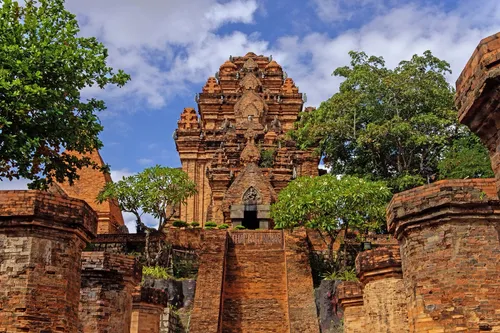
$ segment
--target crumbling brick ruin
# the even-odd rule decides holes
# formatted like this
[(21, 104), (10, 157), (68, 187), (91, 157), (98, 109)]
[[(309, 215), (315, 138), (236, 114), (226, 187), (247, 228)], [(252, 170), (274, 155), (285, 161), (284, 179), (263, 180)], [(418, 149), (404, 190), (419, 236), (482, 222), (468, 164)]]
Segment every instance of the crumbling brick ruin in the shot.
[[(169, 325), (183, 319), (173, 311), (173, 304), (180, 304), (188, 310), (189, 333), (279, 332), (294, 333), (318, 333), (319, 329), (309, 255), (324, 250), (317, 234), (310, 231), (169, 229), (167, 234), (152, 236), (155, 241), (166, 240), (173, 249), (197, 255), (197, 280), (175, 286), (141, 282), (141, 267), (130, 253), (143, 252), (145, 234), (127, 234), (116, 202), (97, 204), (94, 197), (110, 178), (88, 167), (73, 187), (63, 184), (54, 185), (49, 192), (31, 191), (1, 191), (0, 197), (0, 332), (74, 333), (93, 332), (171, 333), (185, 330), (187, 325)], [(343, 324), (345, 333), (384, 332), (395, 333), (500, 332), (500, 147), (499, 124), (500, 76), (500, 33), (481, 41), (457, 82), (457, 104), (460, 120), (478, 134), (489, 150), (496, 179), (443, 180), (394, 195), (387, 208), (387, 226), (392, 237), (371, 235), (369, 240), (377, 247), (357, 255), (356, 268), (359, 282), (350, 281), (339, 284), (333, 298), (343, 310)], [(272, 229), (269, 208), (281, 188), (298, 175), (317, 175), (318, 158), (309, 151), (300, 151), (283, 136), (293, 125), (302, 109), (304, 97), (278, 64), (268, 57), (248, 53), (243, 57), (233, 57), (221, 66), (216, 78), (210, 78), (197, 98), (199, 114), (193, 109), (184, 109), (175, 138), (184, 169), (199, 185), (200, 192), (178, 211), (178, 218), (190, 221), (242, 224), (251, 229)], [(99, 166), (104, 164), (97, 151), (89, 155)], [(345, 235), (343, 242), (352, 241)]]

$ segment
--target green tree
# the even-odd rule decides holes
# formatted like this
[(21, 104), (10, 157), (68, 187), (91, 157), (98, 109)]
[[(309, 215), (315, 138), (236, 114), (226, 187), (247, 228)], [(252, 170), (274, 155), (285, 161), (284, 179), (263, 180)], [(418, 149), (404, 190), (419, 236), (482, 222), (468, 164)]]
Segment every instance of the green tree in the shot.
[(484, 178), (494, 177), (488, 152), (486, 148), (481, 142), (479, 138), (465, 127), (463, 132), (453, 141), (451, 146), (445, 148), (442, 159), (438, 162), (439, 178), (442, 179)]
[(101, 88), (111, 85), (122, 86), (131, 78), (121, 70), (115, 73), (107, 64), (108, 53), (106, 48), (94, 38), (77, 37), (80, 28), (74, 15), (64, 9), (64, 0), (27, 0), (23, 6), (11, 0), (0, 0), (0, 179), (26, 178), (31, 180), (30, 188), (45, 188), (55, 180), (62, 182), (66, 179), (71, 183), (76, 179), (78, 170), (85, 166), (96, 166), (87, 158), (61, 153), (64, 149), (84, 153), (100, 148), (102, 144), (97, 135), (103, 130), (96, 113), (105, 109), (105, 102), (94, 98), (82, 100), (80, 92), (83, 88), (94, 86)]
[(351, 60), (350, 66), (337, 68), (333, 74), (346, 79), (341, 83), (339, 91), (328, 100), (322, 103), (316, 111), (303, 114), (297, 128), (292, 135), (303, 148), (317, 143), (327, 165), (331, 166), (333, 174), (349, 174), (377, 180), (386, 180), (393, 191), (400, 191), (439, 179), (438, 164), (446, 148), (450, 146), (460, 129), (453, 104), (454, 90), (447, 82), (445, 76), (451, 72), (448, 63), (433, 56), (429, 50), (421, 56), (415, 54), (410, 61), (403, 61), (394, 69), (387, 69), (382, 57), (368, 56), (362, 52), (350, 52)]
[[(101, 203), (110, 199), (116, 199), (122, 211), (129, 212), (135, 215), (137, 228), (137, 232), (146, 232), (146, 247), (145, 251), (147, 264), (149, 266), (156, 266), (164, 251), (164, 244), (160, 241), (157, 242), (157, 249), (154, 258), (151, 258), (151, 254), (149, 242), (149, 237), (151, 232), (163, 232), (168, 222), (175, 215), (175, 208), (181, 204), (185, 204), (186, 200), (197, 192), (196, 185), (188, 176), (185, 172), (179, 169), (159, 166), (159, 165), (148, 168), (137, 174), (126, 177), (119, 181), (114, 183), (108, 183), (102, 190), (97, 197), (97, 201)], [(144, 213), (151, 214), (158, 222), (158, 226), (156, 230), (146, 226), (142, 219)]]
[[(391, 196), (391, 192), (386, 186), (384, 182), (378, 181), (373, 181), (351, 176), (338, 177), (329, 174), (317, 177), (300, 177), (290, 183), (279, 193), (277, 202), (271, 206), (271, 215), (278, 229), (291, 229), (299, 227), (304, 227), (318, 230), (327, 243), (329, 259), (333, 259), (333, 245), (340, 231), (344, 230), (346, 235), (349, 228), (364, 232), (378, 229), (385, 221), (385, 207)], [(345, 266), (345, 258), (346, 250), (344, 256), (343, 266)]]

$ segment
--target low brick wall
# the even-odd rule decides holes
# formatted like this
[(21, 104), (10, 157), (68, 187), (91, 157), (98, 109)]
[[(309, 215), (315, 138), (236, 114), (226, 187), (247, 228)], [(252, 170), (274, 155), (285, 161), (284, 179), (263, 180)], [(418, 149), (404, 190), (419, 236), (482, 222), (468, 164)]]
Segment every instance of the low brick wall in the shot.
[(78, 306), (80, 287), (80, 260), (81, 252), (85, 245), (95, 234), (97, 225), (97, 217), (94, 211), (82, 200), (73, 199), (38, 191), (0, 191), (0, 332), (61, 332), (76, 333), (78, 322)]
[(408, 332), (408, 316), (405, 292), (402, 277), (401, 259), (398, 246), (391, 247), (383, 247), (368, 251), (361, 252), (356, 259), (356, 270), (361, 283), (363, 284), (363, 300), (366, 323), (366, 327), (377, 327), (377, 332), (398, 333)]
[(132, 297), (135, 287), (141, 282), (142, 268), (137, 262), (134, 257), (106, 252), (84, 252), (82, 256), (82, 276), (80, 306), (80, 333), (129, 333), (131, 324), (132, 302)]
[(387, 209), (388, 228), (399, 240), (403, 265), (404, 283), (407, 299), (410, 332), (461, 332), (500, 331), (500, 298), (498, 297), (500, 288), (500, 213), (500, 206), (492, 178), (480, 180), (456, 180), (442, 181), (397, 194), (393, 198)]
[(366, 329), (375, 329), (374, 327), (370, 328), (366, 327), (366, 321), (363, 303), (363, 295), (361, 282), (343, 282), (337, 286), (336, 293), (336, 298), (340, 306), (343, 310), (344, 318), (344, 333), (366, 333)]

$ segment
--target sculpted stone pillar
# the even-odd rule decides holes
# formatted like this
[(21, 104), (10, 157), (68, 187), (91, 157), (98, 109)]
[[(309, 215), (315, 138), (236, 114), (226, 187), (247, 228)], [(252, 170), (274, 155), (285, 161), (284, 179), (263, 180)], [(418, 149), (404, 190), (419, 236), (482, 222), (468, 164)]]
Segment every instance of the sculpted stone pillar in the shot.
[(376, 332), (399, 333), (408, 332), (407, 311), (406, 300), (402, 276), (401, 259), (399, 251), (399, 247), (395, 246), (389, 247), (382, 247), (360, 253), (356, 259), (356, 270), (361, 283), (364, 285), (363, 290), (363, 299), (366, 323), (367, 327), (377, 328)]
[(78, 322), (78, 305), (80, 289), (80, 258), (82, 249), (95, 234), (97, 226), (97, 214), (82, 200), (67, 198), (38, 191), (0, 191), (0, 332), (63, 332), (76, 333)]
[(168, 304), (168, 294), (163, 290), (147, 287), (141, 287), (138, 293), (134, 294), (133, 299), (131, 325), (130, 333), (159, 333), (160, 329), (160, 320), (163, 313), (164, 309)]
[(472, 180), (445, 180), (397, 194), (393, 198), (387, 209), (388, 228), (399, 241), (403, 266), (403, 278), (407, 300), (410, 332), (465, 332), (500, 331), (500, 278), (500, 213), (500, 203), (496, 194), (494, 179), (474, 179)]
[(336, 293), (336, 298), (338, 299), (339, 305), (343, 308), (344, 314), (344, 333), (366, 333), (366, 321), (363, 303), (363, 296), (362, 285), (358, 282), (346, 281), (337, 286)]
[(481, 40), (461, 74), (456, 83), (456, 98), (455, 102), (456, 106), (459, 111), (459, 121), (469, 127), (475, 134), (479, 136), (489, 151), (493, 170), (496, 176), (497, 189), (500, 189), (500, 135), (499, 135), (500, 123), (500, 33), (496, 34)]
[(141, 267), (133, 257), (124, 255), (105, 252), (84, 252), (82, 256), (82, 276), (80, 306), (80, 324), (79, 333), (130, 333), (132, 306), (132, 295), (135, 287), (140, 283), (142, 274)]

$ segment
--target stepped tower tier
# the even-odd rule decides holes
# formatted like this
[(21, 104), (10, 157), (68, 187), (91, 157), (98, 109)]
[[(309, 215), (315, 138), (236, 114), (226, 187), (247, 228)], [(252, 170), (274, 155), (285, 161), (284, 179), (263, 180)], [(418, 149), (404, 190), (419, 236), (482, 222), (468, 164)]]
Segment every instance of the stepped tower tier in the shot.
[[(272, 228), (273, 224), (269, 216), (270, 205), (276, 200), (277, 193), (296, 177), (305, 175), (314, 176), (318, 175), (319, 157), (314, 154), (313, 150), (299, 150), (296, 145), (286, 134), (294, 125), (303, 109), (305, 97), (277, 62), (267, 57), (250, 52), (243, 56), (232, 57), (221, 65), (215, 76), (208, 79), (201, 92), (196, 95), (197, 109), (187, 107), (181, 114), (174, 137), (182, 164), (182, 168), (198, 185), (198, 194), (190, 198), (185, 206), (178, 208), (175, 218), (189, 222), (196, 221), (203, 225), (208, 221), (237, 225), (241, 224), (249, 228)], [(259, 198), (258, 202), (250, 203), (249, 197)]]

